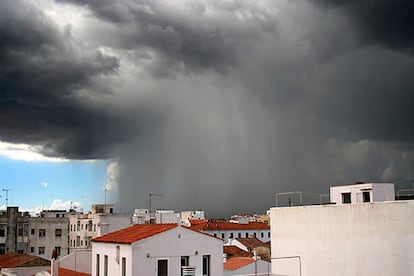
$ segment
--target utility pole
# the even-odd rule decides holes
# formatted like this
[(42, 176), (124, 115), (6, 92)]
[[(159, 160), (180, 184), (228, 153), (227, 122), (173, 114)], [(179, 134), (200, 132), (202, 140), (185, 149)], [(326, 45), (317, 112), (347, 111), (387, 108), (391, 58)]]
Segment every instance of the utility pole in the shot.
[(3, 191), (6, 192), (6, 200), (5, 198), (6, 202), (6, 210), (8, 206), (8, 192), (13, 190), (11, 189), (7, 189), (3, 188)]

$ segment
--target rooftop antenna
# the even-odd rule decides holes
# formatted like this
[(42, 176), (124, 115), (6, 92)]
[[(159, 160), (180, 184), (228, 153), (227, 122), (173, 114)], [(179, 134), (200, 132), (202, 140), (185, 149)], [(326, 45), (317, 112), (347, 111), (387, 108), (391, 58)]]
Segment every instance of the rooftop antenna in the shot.
[(151, 215), (151, 202), (152, 196), (157, 196), (162, 197), (163, 195), (164, 194), (150, 193), (149, 194), (149, 212)]
[(8, 192), (13, 190), (11, 189), (9, 189), (3, 188), (3, 191), (6, 192), (6, 200), (5, 198), (6, 202), (6, 210), (8, 206)]
[(104, 188), (105, 197), (104, 206), (104, 213), (107, 213), (107, 207), (106, 209), (107, 202), (106, 204), (107, 200), (107, 191), (109, 190), (107, 186), (102, 187)]

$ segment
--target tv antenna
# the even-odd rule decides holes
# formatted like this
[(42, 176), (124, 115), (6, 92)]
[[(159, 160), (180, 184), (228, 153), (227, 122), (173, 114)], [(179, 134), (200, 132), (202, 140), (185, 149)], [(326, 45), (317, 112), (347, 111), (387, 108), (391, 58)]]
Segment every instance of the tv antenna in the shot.
[(11, 189), (9, 189), (3, 188), (3, 191), (6, 192), (6, 199), (5, 197), (6, 203), (6, 209), (8, 206), (8, 192), (13, 190)]

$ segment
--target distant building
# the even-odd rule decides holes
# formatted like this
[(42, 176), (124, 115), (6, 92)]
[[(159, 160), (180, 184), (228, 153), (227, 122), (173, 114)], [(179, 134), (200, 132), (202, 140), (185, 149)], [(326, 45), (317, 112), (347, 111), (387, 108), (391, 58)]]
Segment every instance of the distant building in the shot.
[(203, 220), (190, 220), (191, 226), (192, 229), (204, 232), (227, 241), (229, 239), (240, 238), (244, 238), (255, 237), (264, 242), (270, 241), (270, 226), (267, 224), (259, 222), (238, 223), (232, 222), (215, 221)]
[(44, 270), (50, 268), (50, 260), (46, 259), (42, 257), (23, 254), (12, 253), (8, 253), (0, 256), (0, 275), (4, 276), (19, 275), (33, 275), (36, 273)]
[(123, 275), (127, 276), (144, 275), (157, 275), (162, 276), (173, 275), (218, 276), (223, 275), (222, 248), (222, 241), (214, 237), (174, 224), (136, 224), (124, 229), (96, 238), (92, 240), (92, 275)]
[(97, 204), (92, 206), (91, 210), (88, 214), (76, 213), (70, 215), (69, 228), (69, 244), (70, 252), (80, 249), (91, 249), (91, 240), (96, 237), (124, 228), (131, 225), (131, 215), (127, 213), (115, 213), (112, 204)]
[(11, 253), (17, 253), (35, 255), (46, 258), (50, 258), (53, 250), (56, 249), (57, 253), (62, 256), (68, 254), (68, 234), (69, 212), (62, 210), (54, 210), (42, 211), (38, 217), (31, 217), (28, 212), (19, 212), (17, 207), (8, 207), (6, 211), (0, 211), (0, 254)]
[[(305, 276), (320, 275), (414, 275), (414, 264), (411, 259), (414, 254), (414, 200), (393, 201), (393, 187), (387, 184), (379, 185), (372, 183), (368, 185), (359, 184), (349, 186), (331, 187), (331, 199), (338, 204), (275, 208), (271, 208), (271, 231), (272, 273), (287, 275), (301, 275)], [(348, 194), (343, 201), (343, 193), (350, 193), (350, 204)], [(364, 196), (363, 192), (369, 192), (369, 196)]]

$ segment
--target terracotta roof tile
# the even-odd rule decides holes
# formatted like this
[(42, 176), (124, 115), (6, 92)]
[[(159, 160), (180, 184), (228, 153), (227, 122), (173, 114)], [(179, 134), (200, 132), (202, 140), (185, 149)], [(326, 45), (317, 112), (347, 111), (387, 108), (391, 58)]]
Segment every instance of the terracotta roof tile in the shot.
[(19, 267), (29, 263), (37, 260), (41, 260), (43, 262), (47, 262), (47, 260), (39, 257), (25, 254), (9, 253), (8, 254), (0, 255), (0, 269), (3, 268), (10, 268)]
[(224, 264), (224, 269), (227, 270), (235, 270), (245, 266), (254, 262), (255, 261), (253, 258), (247, 257), (235, 257), (227, 260)]
[(243, 250), (236, 246), (232, 245), (227, 245), (223, 246), (223, 253), (226, 253), (228, 257), (228, 258), (235, 257), (252, 257), (253, 254), (251, 252), (247, 252)]
[(195, 230), (204, 231), (230, 230), (270, 230), (270, 226), (267, 224), (260, 222), (252, 222), (245, 224), (241, 223), (223, 222), (207, 222), (209, 221), (197, 222), (195, 224), (194, 220), (189, 221), (191, 222), (191, 228)]
[(96, 242), (120, 243), (130, 244), (139, 240), (147, 238), (152, 236), (169, 230), (177, 227), (176, 223), (172, 224), (138, 224), (110, 233), (106, 235), (95, 238), (91, 241)]

